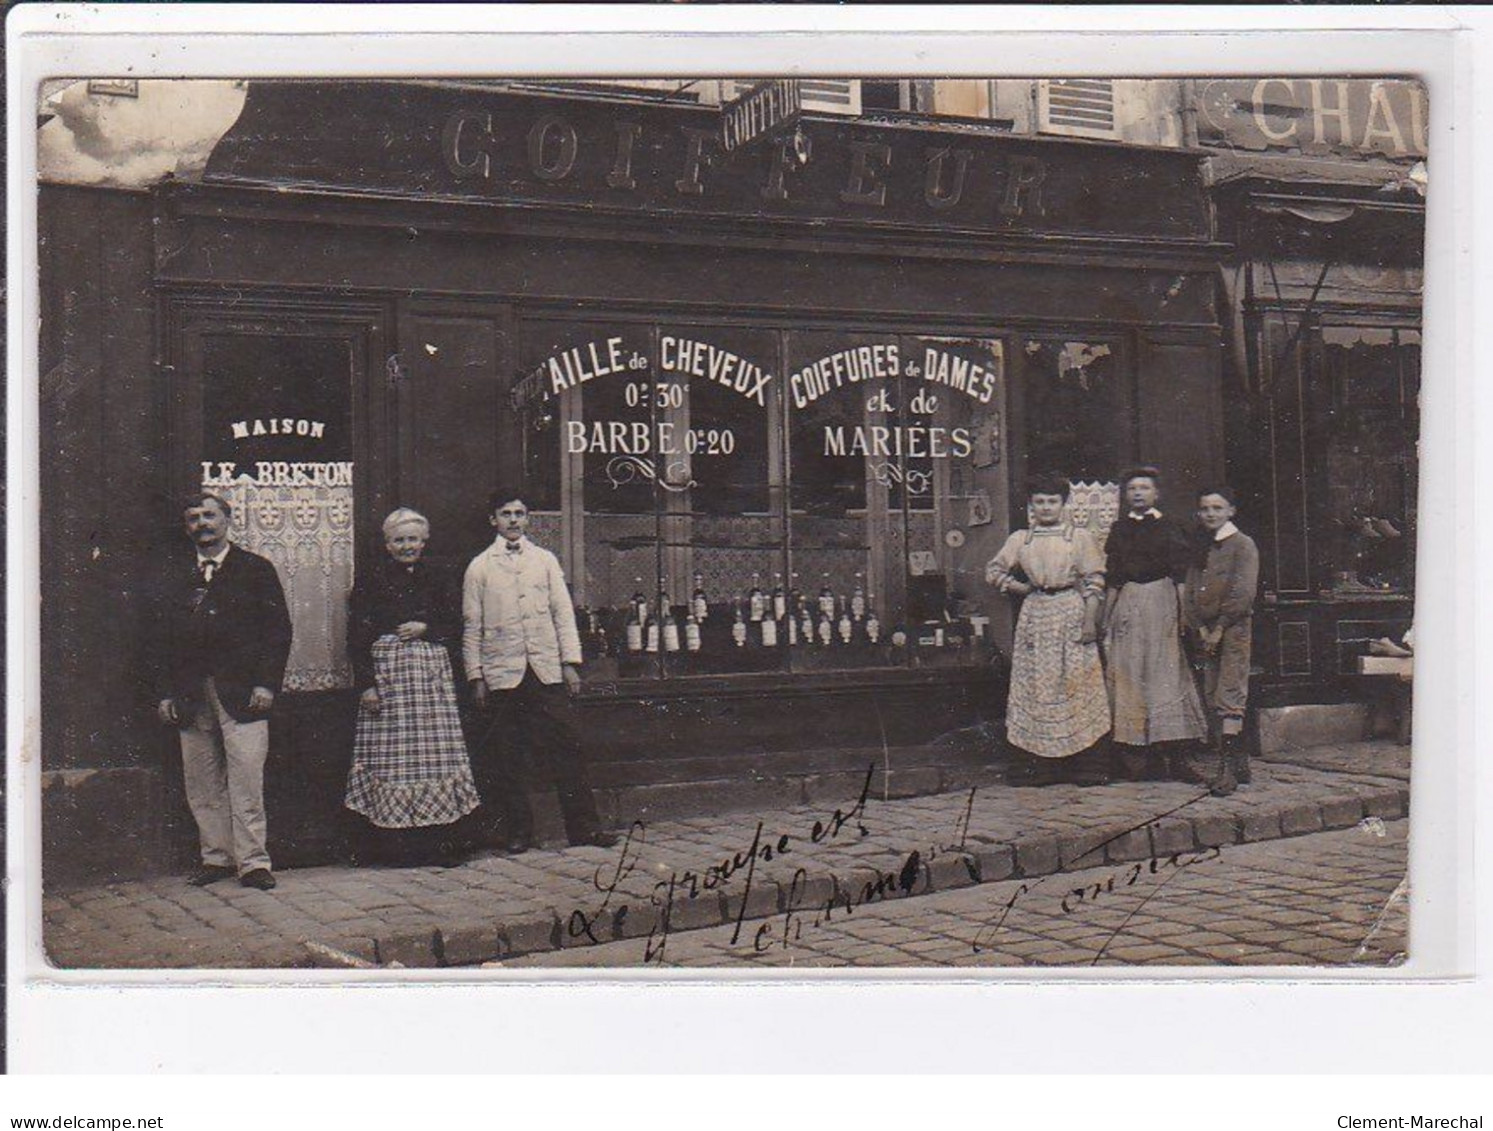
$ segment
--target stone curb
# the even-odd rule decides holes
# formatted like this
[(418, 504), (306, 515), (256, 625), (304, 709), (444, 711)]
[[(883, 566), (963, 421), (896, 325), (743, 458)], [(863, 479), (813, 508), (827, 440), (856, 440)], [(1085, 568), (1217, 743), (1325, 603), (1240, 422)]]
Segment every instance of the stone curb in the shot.
[[(1232, 845), (1287, 838), (1351, 827), (1366, 818), (1399, 819), (1409, 811), (1409, 784), (1382, 779), (1335, 782), (1330, 795), (1286, 801), (1242, 813), (1160, 817), (1138, 827), (1112, 826), (1069, 836), (1041, 832), (1012, 841), (979, 845), (963, 852), (949, 852), (888, 874), (866, 864), (810, 875), (792, 893), (774, 879), (755, 881), (743, 910), (741, 892), (715, 892), (672, 905), (668, 930), (680, 932), (769, 919), (793, 909), (808, 910), (834, 902), (836, 907), (910, 898), (1015, 878), (1030, 878)], [(467, 967), (526, 955), (628, 939), (646, 940), (657, 927), (657, 913), (639, 913), (625, 905), (585, 924), (567, 923), (558, 911), (508, 923), (478, 923), (369, 937), (363, 934), (305, 944), (307, 965), (346, 969), (349, 965), (412, 968)]]

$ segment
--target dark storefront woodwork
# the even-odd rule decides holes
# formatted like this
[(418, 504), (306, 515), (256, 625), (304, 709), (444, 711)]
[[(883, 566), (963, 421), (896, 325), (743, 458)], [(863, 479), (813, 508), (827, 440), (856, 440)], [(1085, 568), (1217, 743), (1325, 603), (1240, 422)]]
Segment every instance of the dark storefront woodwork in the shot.
[(1400, 639), (1413, 618), (1419, 416), (1420, 352), (1418, 272), (1313, 263), (1271, 263), (1281, 291), (1259, 294), (1260, 266), (1253, 268), (1256, 289), (1245, 322), (1254, 328), (1255, 354), (1270, 375), (1257, 394), (1254, 415), (1269, 442), (1269, 459), (1257, 463), (1249, 507), (1267, 533), (1262, 564), (1264, 604), (1258, 623), (1260, 656), (1275, 698), (1317, 700), (1324, 695), (1356, 698), (1373, 691), (1358, 678), (1358, 660), (1378, 638)]
[(1375, 82), (1343, 102), (1332, 83), (1265, 80), (1275, 95), (1296, 97), (1301, 114), (1247, 100), (1262, 96), (1258, 84), (1230, 91), (1245, 100), (1215, 122), (1219, 132), (1204, 142), (1260, 149), (1301, 142), (1303, 155), (1268, 157), (1237, 152), (1212, 159), (1221, 232), (1237, 245), (1237, 257), (1223, 271), (1230, 309), (1229, 464), (1246, 498), (1240, 524), (1261, 531), (1263, 605), (1255, 627), (1262, 702), (1315, 702), (1373, 697), (1378, 688), (1358, 672), (1371, 640), (1402, 637), (1413, 617), (1420, 381), (1421, 271), (1424, 235), (1424, 167), (1410, 163), (1425, 154), (1424, 91), (1411, 82)]
[(1318, 702), (1372, 697), (1377, 689), (1358, 675), (1358, 662), (1375, 638), (1399, 639), (1412, 622), (1413, 598), (1427, 105), (1426, 91), (1416, 80), (1214, 79), (1199, 85), (1199, 141), (1219, 154), (1209, 160), (1220, 235), (1237, 249), (1223, 269), (1229, 365), (1228, 467), (1245, 497), (1239, 524), (1261, 537), (1263, 603), (1255, 622), (1258, 702)]

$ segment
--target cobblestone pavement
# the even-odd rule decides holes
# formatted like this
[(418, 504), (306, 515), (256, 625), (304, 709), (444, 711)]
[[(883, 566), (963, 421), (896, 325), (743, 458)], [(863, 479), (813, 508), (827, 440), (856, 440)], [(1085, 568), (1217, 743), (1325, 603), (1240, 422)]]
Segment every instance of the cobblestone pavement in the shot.
[(1366, 774), (1409, 781), (1410, 768), (1409, 747), (1388, 741), (1363, 741), (1361, 742), (1299, 747), (1288, 746), (1267, 756), (1265, 761), (1291, 764), (1308, 768), (1338, 772)]
[[(51, 962), (65, 968), (211, 968), (381, 965), (462, 966), (529, 953), (636, 938), (670, 932), (771, 917), (793, 896), (796, 875), (806, 901), (878, 886), (902, 897), (986, 884), (971, 898), (977, 906), (991, 896), (987, 886), (1013, 877), (1030, 882), (1052, 873), (1355, 827), (1366, 816), (1393, 822), (1408, 811), (1407, 775), (1384, 769), (1408, 767), (1409, 748), (1379, 746), (1359, 758), (1351, 748), (1338, 753), (1339, 771), (1275, 762), (1258, 765), (1255, 784), (1224, 800), (1179, 783), (1125, 783), (1096, 788), (991, 786), (963, 792), (902, 799), (881, 798), (875, 775), (849, 774), (823, 804), (636, 825), (630, 841), (615, 849), (536, 850), (516, 858), (490, 854), (453, 869), (320, 867), (282, 871), (275, 892), (250, 891), (230, 882), (196, 890), (175, 877), (45, 893), (44, 942)], [(1199, 866), (1185, 874), (1204, 876), (1214, 865)], [(1053, 880), (1043, 890), (1061, 890), (1066, 881)], [(1361, 761), (1380, 772), (1356, 770)]]
[[(734, 945), (731, 925), (674, 934), (653, 951), (656, 966), (723, 968), (1105, 966), (1252, 966), (1396, 965), (1405, 959), (1407, 821), (1381, 822), (1370, 819), (1353, 829), (1187, 854), (1174, 861), (1093, 868), (1027, 881), (1004, 881), (916, 899), (876, 903), (825, 914), (822, 904), (745, 925)], [(632, 966), (643, 963), (644, 940), (526, 956), (492, 964), (506, 968)]]

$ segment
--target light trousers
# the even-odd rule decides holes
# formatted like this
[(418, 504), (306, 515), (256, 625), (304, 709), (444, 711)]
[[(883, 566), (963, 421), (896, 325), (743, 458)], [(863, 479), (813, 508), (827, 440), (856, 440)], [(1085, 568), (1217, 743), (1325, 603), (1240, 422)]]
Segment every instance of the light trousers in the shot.
[(1248, 617), (1224, 629), (1218, 651), (1204, 660), (1204, 685), (1207, 702), (1223, 735), (1238, 735), (1242, 732), (1247, 704), (1251, 660), (1252, 618)]
[(269, 733), (268, 721), (262, 719), (246, 723), (237, 721), (222, 707), (212, 678), (205, 680), (202, 701), (194, 717), (179, 729), (187, 799), (198, 828), (203, 864), (236, 868), (240, 877), (251, 870), (272, 867), (266, 847), (267, 829), (263, 784)]

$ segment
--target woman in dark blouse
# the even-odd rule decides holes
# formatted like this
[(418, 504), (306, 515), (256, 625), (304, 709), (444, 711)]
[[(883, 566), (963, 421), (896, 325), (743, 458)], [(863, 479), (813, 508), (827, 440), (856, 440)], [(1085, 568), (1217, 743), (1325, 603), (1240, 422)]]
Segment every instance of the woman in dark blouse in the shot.
[(351, 600), (349, 639), (355, 682), (361, 690), (353, 757), (345, 800), (347, 808), (362, 815), (371, 826), (371, 854), (385, 862), (455, 864), (459, 857), (450, 826), (477, 807), (478, 799), (459, 719), (449, 648), (460, 640), (459, 600), (447, 580), (421, 559), (429, 536), (429, 522), (414, 510), (399, 508), (382, 524), (389, 556), (357, 579)]
[(1208, 737), (1206, 716), (1181, 644), (1179, 581), (1183, 580), (1194, 553), (1186, 534), (1157, 509), (1161, 473), (1151, 466), (1127, 471), (1121, 481), (1123, 511), (1110, 530), (1106, 544), (1106, 608), (1104, 617), (1108, 682), (1113, 716), (1113, 740), (1122, 746), (1123, 768), (1131, 777), (1165, 775), (1165, 750), (1151, 749), (1161, 743), (1195, 743)]

